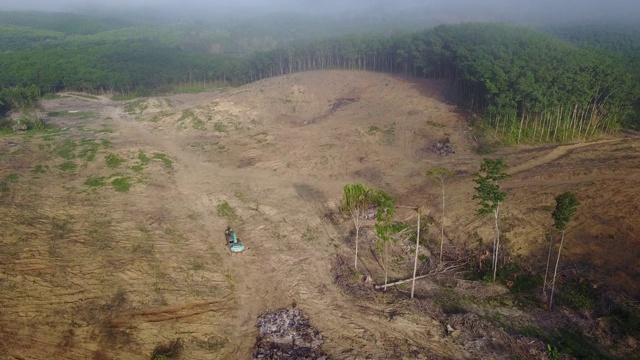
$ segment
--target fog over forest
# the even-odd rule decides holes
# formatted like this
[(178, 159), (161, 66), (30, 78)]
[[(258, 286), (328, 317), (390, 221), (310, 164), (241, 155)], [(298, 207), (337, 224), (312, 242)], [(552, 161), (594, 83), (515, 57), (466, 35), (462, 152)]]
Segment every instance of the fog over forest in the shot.
[(454, 2), (442, 0), (398, 0), (393, 2), (380, 0), (352, 0), (348, 1), (328, 0), (324, 1), (302, 0), (182, 0), (112, 0), (108, 2), (93, 0), (62, 0), (56, 1), (34, 0), (15, 1), (1, 0), (0, 10), (32, 10), (74, 12), (100, 15), (121, 13), (131, 11), (142, 11), (183, 16), (190, 15), (204, 17), (232, 13), (232, 14), (253, 16), (277, 12), (298, 12), (319, 15), (353, 15), (402, 16), (436, 19), (443, 23), (477, 21), (500, 21), (544, 23), (583, 20), (634, 21), (640, 19), (640, 2), (633, 0), (567, 0), (563, 1), (547, 0), (458, 0)]

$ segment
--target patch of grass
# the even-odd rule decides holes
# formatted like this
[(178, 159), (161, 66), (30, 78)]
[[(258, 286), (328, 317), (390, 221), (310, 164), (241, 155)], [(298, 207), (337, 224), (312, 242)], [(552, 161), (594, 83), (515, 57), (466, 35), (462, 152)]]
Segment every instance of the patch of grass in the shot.
[(160, 153), (154, 153), (152, 157), (153, 159), (158, 160), (162, 162), (165, 168), (171, 169), (172, 167), (173, 162), (166, 154)]
[(373, 136), (379, 136), (379, 140), (378, 140), (381, 145), (392, 145), (395, 141), (395, 127), (396, 123), (394, 122), (386, 126), (382, 129), (377, 126), (370, 126), (366, 133)]
[(372, 126), (374, 125), (370, 126), (368, 130), (367, 129), (367, 134), (371, 135), (375, 135), (380, 132), (381, 132), (381, 129), (377, 126)]
[(628, 304), (615, 304), (610, 311), (610, 317), (614, 326), (624, 335), (633, 336), (637, 338), (640, 337), (640, 310), (637, 309)]
[(315, 230), (313, 228), (309, 227), (307, 227), (305, 231), (302, 235), (303, 239), (307, 241), (312, 241), (316, 240), (317, 236), (316, 238)]
[(433, 121), (429, 120), (427, 121), (427, 125), (437, 128), (443, 128), (446, 126), (443, 124), (437, 123)]
[(198, 213), (192, 212), (193, 213), (189, 213), (187, 216), (188, 219), (193, 221), (197, 221), (200, 217)]
[(44, 167), (43, 165), (36, 165), (31, 171), (34, 173), (41, 174), (46, 172), (48, 168), (48, 166)]
[(0, 182), (0, 194), (5, 194), (9, 192), (10, 190), (9, 183), (5, 180), (1, 181)]
[(385, 127), (382, 132), (382, 136), (379, 142), (383, 145), (390, 145), (394, 143), (395, 141), (395, 127), (396, 123), (394, 121), (393, 123)]
[(87, 179), (84, 183), (84, 185), (91, 187), (101, 187), (105, 185), (106, 184), (105, 177), (90, 176)]
[(47, 93), (42, 96), (43, 99), (51, 100), (56, 99), (60, 99), (66, 97), (66, 96), (59, 95), (54, 93)]
[(73, 111), (53, 111), (47, 112), (47, 116), (52, 117), (71, 117), (82, 120), (97, 118), (98, 114), (94, 112), (88, 111), (75, 111), (71, 110)]
[(75, 141), (71, 140), (65, 140), (62, 142), (57, 144), (55, 151), (58, 156), (64, 159), (70, 160), (76, 158), (76, 156), (75, 152), (77, 147), (77, 143)]
[(608, 359), (614, 359), (611, 355), (603, 349), (599, 347), (595, 341), (578, 329), (574, 329), (566, 327), (556, 329), (551, 335), (550, 344), (556, 348), (562, 353), (565, 353), (579, 359), (601, 360)]
[(125, 104), (124, 109), (125, 107), (125, 112), (130, 115), (138, 115), (147, 110), (149, 105), (145, 101), (147, 100), (143, 99), (138, 99), (131, 102)]
[(77, 168), (77, 164), (75, 162), (69, 161), (67, 161), (58, 166), (60, 170), (65, 171), (72, 171), (76, 169)]
[(11, 173), (7, 175), (6, 178), (7, 181), (14, 182), (18, 181), (19, 177), (20, 176), (16, 173)]
[(119, 167), (125, 160), (122, 158), (118, 156), (113, 154), (110, 154), (106, 156), (106, 162), (109, 167), (114, 168)]
[(563, 284), (559, 289), (558, 298), (562, 304), (576, 310), (589, 310), (594, 308), (596, 304), (597, 298), (596, 294), (589, 282), (585, 280), (581, 282), (570, 282)]
[(145, 166), (146, 165), (150, 162), (150, 158), (142, 151), (139, 151), (138, 155), (138, 159), (139, 159), (141, 165)]
[(479, 143), (476, 149), (476, 152), (480, 155), (487, 155), (495, 153), (497, 150), (497, 146), (493, 144), (483, 143)]
[(223, 202), (217, 206), (217, 213), (219, 217), (228, 219), (229, 220), (234, 220), (238, 219), (238, 216), (234, 208), (230, 206), (228, 202), (225, 201)]
[(78, 157), (87, 161), (91, 161), (95, 159), (95, 156), (99, 148), (99, 146), (94, 139), (84, 139), (80, 141), (81, 148), (78, 154)]
[(88, 94), (76, 93), (70, 93), (70, 95), (76, 96), (88, 99), (95, 100), (99, 100), (99, 98), (93, 95)]
[(205, 122), (201, 119), (197, 117), (194, 117), (192, 120), (192, 125), (194, 129), (199, 130), (204, 130), (205, 128)]
[(102, 139), (101, 141), (101, 145), (106, 149), (112, 147), (111, 142), (107, 139)]
[(132, 93), (122, 94), (117, 94), (112, 96), (111, 99), (114, 101), (121, 101), (132, 100), (141, 97), (141, 96), (139, 93), (135, 92), (130, 92)]
[(216, 122), (214, 125), (214, 130), (217, 132), (223, 133), (227, 133), (228, 131), (227, 126), (220, 122)]
[(130, 189), (132, 185), (129, 180), (130, 180), (129, 177), (121, 177), (113, 180), (111, 183), (115, 191), (120, 192), (128, 192)]

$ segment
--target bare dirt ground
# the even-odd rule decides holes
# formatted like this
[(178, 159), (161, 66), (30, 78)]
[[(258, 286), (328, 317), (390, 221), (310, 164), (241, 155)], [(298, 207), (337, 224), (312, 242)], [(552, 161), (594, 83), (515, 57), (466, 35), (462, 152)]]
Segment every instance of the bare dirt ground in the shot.
[[(491, 221), (474, 216), (472, 175), (481, 160), (464, 116), (443, 98), (444, 84), (436, 82), (409, 82), (386, 75), (362, 72), (330, 71), (289, 75), (219, 92), (176, 95), (122, 102), (71, 95), (42, 102), (42, 116), (63, 132), (6, 135), (0, 138), (0, 228), (0, 358), (148, 359), (156, 346), (180, 339), (183, 359), (250, 359), (257, 335), (256, 321), (263, 312), (296, 303), (325, 338), (323, 350), (337, 359), (393, 358), (507, 358), (518, 349), (537, 359), (544, 355), (544, 343), (512, 338), (493, 328), (490, 341), (477, 334), (492, 326), (485, 320), (460, 316), (444, 319), (428, 315), (428, 301), (410, 302), (401, 287), (392, 297), (370, 291), (360, 297), (335, 283), (353, 257), (349, 221), (329, 221), (325, 215), (337, 209), (345, 183), (362, 182), (395, 194), (402, 204), (425, 206), (437, 220), (440, 189), (423, 175), (427, 168), (444, 165), (458, 171), (448, 186), (447, 245), (491, 242)], [(575, 220), (569, 225), (564, 261), (583, 264), (598, 282), (637, 297), (640, 292), (640, 236), (640, 139), (630, 137), (556, 146), (511, 148), (491, 155), (509, 163), (513, 177), (504, 184), (509, 194), (502, 211), (503, 235), (510, 254), (536, 266), (546, 259), (545, 234), (550, 231), (554, 197), (565, 190), (575, 191), (582, 204)], [(372, 241), (365, 237), (361, 271), (378, 282), (383, 274)], [(231, 224), (248, 248), (243, 254), (231, 255), (225, 246), (224, 228)], [(504, 289), (460, 280), (451, 291), (500, 294)], [(441, 157), (429, 149), (446, 137), (454, 144), (455, 154)], [(398, 261), (392, 277), (407, 277), (410, 249), (401, 243), (407, 262)], [(418, 283), (419, 298), (428, 299), (435, 284), (427, 279)], [(447, 336), (444, 320), (475, 333)], [(528, 315), (504, 308), (501, 314), (527, 321)], [(220, 213), (219, 206), (226, 203), (234, 213)], [(398, 217), (413, 219), (414, 213), (400, 211)], [(119, 191), (123, 182), (131, 186), (127, 192)]]

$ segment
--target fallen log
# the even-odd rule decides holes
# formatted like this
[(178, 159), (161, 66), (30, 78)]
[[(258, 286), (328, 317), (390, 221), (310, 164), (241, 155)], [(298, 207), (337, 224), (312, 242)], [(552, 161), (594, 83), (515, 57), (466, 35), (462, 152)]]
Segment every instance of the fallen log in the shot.
[[(441, 271), (433, 271), (427, 274), (415, 277), (415, 280), (423, 279), (424, 278), (438, 274), (442, 274), (454, 269), (458, 268), (463, 265), (454, 265), (444, 269)], [(375, 285), (374, 288), (378, 290), (379, 289), (385, 289), (385, 291), (387, 287), (396, 286), (405, 283), (413, 281), (414, 279), (412, 276), (411, 278), (397, 281), (381, 285)]]

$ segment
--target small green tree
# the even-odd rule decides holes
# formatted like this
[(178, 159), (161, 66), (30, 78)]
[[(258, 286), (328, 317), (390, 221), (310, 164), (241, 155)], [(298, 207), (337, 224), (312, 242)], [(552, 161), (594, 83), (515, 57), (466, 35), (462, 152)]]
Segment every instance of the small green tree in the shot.
[(431, 179), (439, 183), (441, 188), (442, 196), (442, 207), (441, 222), (440, 247), (439, 263), (441, 264), (443, 256), (443, 251), (445, 212), (445, 183), (456, 174), (454, 170), (442, 167), (436, 167), (426, 171), (426, 175)]
[(561, 232), (561, 241), (559, 246), (558, 253), (551, 285), (551, 291), (549, 303), (549, 307), (551, 308), (553, 304), (554, 291), (561, 252), (563, 245), (566, 225), (576, 213), (578, 205), (580, 204), (573, 192), (564, 192), (556, 197), (556, 207), (552, 214), (552, 217), (554, 221), (554, 228)]
[(485, 158), (481, 164), (479, 172), (473, 174), (473, 181), (478, 185), (475, 187), (476, 193), (472, 198), (478, 202), (479, 207), (476, 213), (479, 215), (485, 215), (493, 213), (494, 217), (493, 256), (492, 260), (493, 282), (496, 278), (500, 241), (500, 236), (498, 223), (499, 215), (499, 207), (506, 197), (506, 192), (500, 190), (500, 182), (510, 176), (503, 171), (509, 167), (500, 159), (493, 159)]
[(371, 204), (371, 199), (372, 189), (362, 184), (346, 184), (343, 189), (343, 201), (341, 211), (349, 213), (356, 231), (355, 246), (355, 260), (354, 264), (356, 272), (358, 271), (358, 253), (359, 233), (362, 223), (362, 219), (364, 214)]

